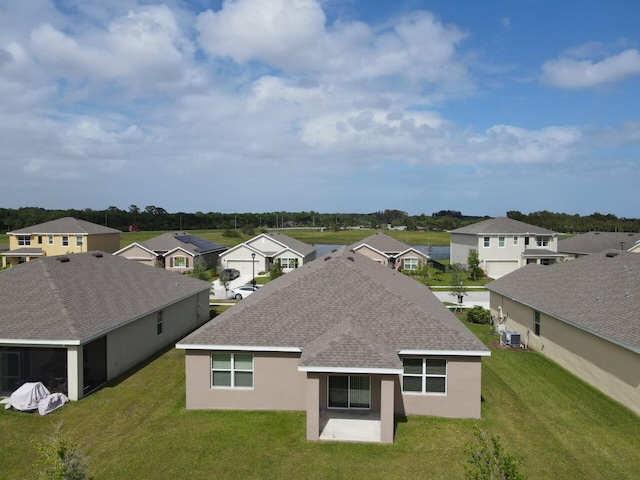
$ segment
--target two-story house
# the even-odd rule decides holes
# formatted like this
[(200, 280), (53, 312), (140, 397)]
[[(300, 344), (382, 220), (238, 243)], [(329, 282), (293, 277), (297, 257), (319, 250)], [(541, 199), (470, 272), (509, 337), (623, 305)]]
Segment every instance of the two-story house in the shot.
[(120, 247), (120, 231), (115, 229), (71, 217), (65, 217), (59, 219), (12, 231), (6, 233), (9, 237), (9, 251), (2, 253), (2, 267), (14, 266), (42, 256), (54, 256), (98, 250), (110, 253), (117, 251)]
[(452, 230), (450, 240), (450, 252), (451, 263), (457, 263), (467, 266), (469, 253), (473, 249), (477, 250), (480, 261), (480, 266), (488, 277), (498, 278), (528, 264), (535, 263), (543, 265), (552, 264), (567, 256), (558, 252), (558, 237), (556, 232), (505, 217), (497, 217)]

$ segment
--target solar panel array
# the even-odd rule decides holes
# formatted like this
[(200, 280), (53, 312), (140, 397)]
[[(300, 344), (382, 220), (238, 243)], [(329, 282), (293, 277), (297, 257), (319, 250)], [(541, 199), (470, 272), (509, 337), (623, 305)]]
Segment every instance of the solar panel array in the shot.
[(194, 245), (197, 252), (202, 254), (218, 250), (225, 249), (225, 246), (210, 241), (199, 237), (194, 235), (186, 234), (176, 236), (175, 238), (182, 242), (187, 243)]

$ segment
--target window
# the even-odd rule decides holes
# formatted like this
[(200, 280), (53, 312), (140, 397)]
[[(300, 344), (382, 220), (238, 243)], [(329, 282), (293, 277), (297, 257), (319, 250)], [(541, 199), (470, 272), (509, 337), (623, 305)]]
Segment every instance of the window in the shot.
[(406, 270), (417, 270), (418, 268), (418, 259), (416, 258), (404, 258), (404, 264), (403, 269)]
[(371, 405), (370, 384), (370, 377), (366, 376), (348, 376), (328, 376), (328, 408), (345, 409), (370, 409)]
[(69, 237), (67, 236), (62, 236), (62, 246), (68, 246), (69, 244)]
[(18, 235), (18, 245), (21, 246), (30, 246), (31, 244), (31, 237), (28, 235)]
[(253, 354), (247, 353), (213, 353), (211, 357), (212, 363), (212, 375), (211, 379), (212, 387), (253, 388)]
[(519, 241), (519, 237), (518, 236), (514, 236), (513, 239), (513, 246), (518, 245)]
[(297, 268), (297, 259), (291, 258), (281, 258), (280, 261), (281, 267), (284, 269), (288, 268), (291, 269)]
[(172, 260), (174, 269), (175, 268), (187, 268), (187, 266), (188, 266), (186, 257), (174, 257)]
[(83, 237), (81, 236), (76, 236), (76, 246), (78, 247), (82, 247), (83, 243)]
[(540, 336), (541, 329), (540, 326), (540, 312), (535, 311), (534, 314), (534, 333), (536, 336)]
[(157, 335), (161, 335), (163, 332), (163, 312), (159, 310), (156, 314), (156, 319)]
[(484, 247), (490, 247), (490, 237), (486, 236), (484, 238), (484, 244), (483, 242)]
[(505, 237), (503, 236), (499, 236), (498, 239), (498, 247), (503, 248), (505, 247)]
[(40, 244), (41, 245), (43, 241), (43, 239), (42, 235), (39, 235), (38, 238), (38, 244)]
[(524, 240), (525, 247), (526, 246), (528, 246), (530, 241), (529, 237), (525, 237)]
[(54, 243), (54, 236), (52, 235), (48, 235), (48, 245), (53, 245)]
[(431, 394), (446, 394), (446, 375), (447, 363), (446, 359), (428, 358), (403, 358), (403, 383), (402, 388), (403, 392)]
[(549, 237), (547, 236), (540, 236), (536, 237), (537, 246), (540, 247), (547, 247), (549, 243)]

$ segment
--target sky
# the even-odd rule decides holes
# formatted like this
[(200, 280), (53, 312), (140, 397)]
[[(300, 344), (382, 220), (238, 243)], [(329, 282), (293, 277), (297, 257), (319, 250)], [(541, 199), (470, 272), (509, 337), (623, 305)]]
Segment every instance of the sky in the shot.
[(526, 213), (544, 210), (582, 215), (596, 212), (630, 218), (640, 218), (640, 3), (636, 0), (491, 0), (428, 0), (170, 0), (163, 2), (132, 0), (0, 0), (0, 208), (96, 209), (156, 206), (171, 212), (273, 212), (368, 213), (392, 208), (416, 215), (454, 209), (466, 215), (504, 216), (510, 209)]

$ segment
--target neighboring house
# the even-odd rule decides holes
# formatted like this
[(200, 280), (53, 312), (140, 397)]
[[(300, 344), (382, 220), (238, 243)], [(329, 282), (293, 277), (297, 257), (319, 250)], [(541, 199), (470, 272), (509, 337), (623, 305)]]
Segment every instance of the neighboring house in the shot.
[(41, 381), (52, 391), (65, 393), (72, 400), (78, 400), (109, 380), (117, 377), (209, 320), (209, 294), (210, 284), (187, 276), (179, 277), (159, 269), (152, 269), (110, 254), (95, 251), (87, 253), (36, 259), (23, 265), (0, 272), (0, 362), (0, 394), (7, 397), (24, 382)]
[(616, 232), (588, 232), (567, 238), (559, 239), (558, 244), (558, 252), (565, 254), (570, 258), (577, 258), (583, 256), (601, 252), (607, 250), (616, 250), (631, 251), (640, 240), (640, 233)]
[(381, 264), (395, 268), (400, 268), (404, 270), (417, 270), (421, 263), (426, 263), (430, 259), (427, 255), (410, 246), (403, 243), (381, 232), (378, 232), (352, 245), (348, 248), (366, 256)]
[[(372, 441), (393, 442), (395, 421), (409, 415), (430, 415), (459, 418), (479, 418), (481, 414), (481, 357), (490, 355), (489, 351), (423, 284), (343, 247), (271, 282), (178, 343), (176, 347), (186, 350), (186, 405), (188, 409), (306, 410), (307, 440), (322, 440), (328, 424), (338, 415), (350, 420), (374, 421), (378, 428)], [(356, 434), (358, 421), (350, 430)]]
[(548, 267), (528, 266), (488, 284), (492, 314), (506, 316), (506, 329), (519, 331), (524, 345), (539, 352), (640, 415), (640, 255), (621, 251), (610, 250)]
[(279, 261), (284, 273), (289, 272), (315, 259), (316, 255), (315, 247), (280, 233), (263, 233), (226, 251), (220, 255), (221, 264), (223, 268), (233, 268), (239, 270), (241, 274), (250, 275), (262, 272), (269, 272), (274, 262)]
[(112, 253), (119, 249), (120, 231), (115, 229), (70, 217), (65, 217), (59, 219), (28, 227), (8, 232), (10, 245), (9, 251), (1, 253), (3, 267), (16, 265), (27, 262), (35, 258), (46, 256), (66, 255), (72, 253), (79, 253), (96, 250)]
[(143, 242), (135, 242), (117, 251), (114, 255), (121, 256), (145, 264), (183, 273), (193, 270), (196, 261), (202, 261), (206, 268), (212, 268), (218, 264), (220, 254), (227, 250), (226, 246), (183, 232), (168, 232)]
[(467, 266), (469, 252), (473, 249), (477, 250), (480, 262), (480, 266), (488, 277), (498, 278), (511, 272), (525, 265), (536, 263), (543, 265), (550, 265), (562, 259), (566, 256), (557, 252), (558, 239), (556, 232), (504, 217), (499, 217), (486, 220), (450, 231), (450, 253), (451, 263), (457, 263)]

